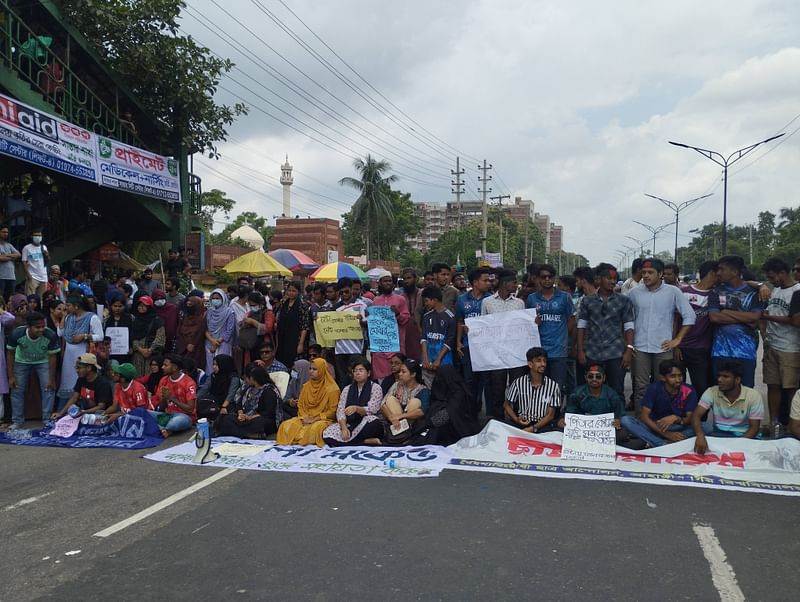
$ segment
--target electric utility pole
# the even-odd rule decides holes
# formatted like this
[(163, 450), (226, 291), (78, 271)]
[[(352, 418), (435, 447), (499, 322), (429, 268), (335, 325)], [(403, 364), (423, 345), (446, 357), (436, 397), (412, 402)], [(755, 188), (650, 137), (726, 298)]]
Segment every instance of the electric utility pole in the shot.
[(450, 189), (456, 196), (456, 204), (458, 213), (456, 223), (456, 230), (460, 232), (462, 225), (462, 209), (461, 196), (464, 191), (465, 181), (460, 177), (464, 175), (465, 170), (460, 168), (460, 158), (456, 156), (456, 167), (455, 171), (451, 170), (451, 174), (455, 179), (451, 181), (451, 186), (455, 187)]
[(479, 177), (477, 178), (481, 185), (478, 192), (482, 194), (482, 249), (483, 259), (485, 259), (487, 239), (488, 213), (487, 200), (487, 195), (493, 190), (486, 185), (492, 180), (492, 176), (487, 176), (488, 170), (492, 169), (492, 164), (487, 164), (487, 160), (483, 159), (483, 166), (477, 166), (483, 173), (483, 177)]
[(500, 253), (504, 258), (503, 237), (503, 233), (504, 229), (503, 225), (502, 204), (502, 199), (510, 199), (510, 195), (499, 195), (494, 197), (490, 197), (489, 196), (490, 200), (494, 200), (498, 201), (498, 205), (500, 210), (498, 216), (498, 223), (500, 232), (499, 236), (500, 246)]

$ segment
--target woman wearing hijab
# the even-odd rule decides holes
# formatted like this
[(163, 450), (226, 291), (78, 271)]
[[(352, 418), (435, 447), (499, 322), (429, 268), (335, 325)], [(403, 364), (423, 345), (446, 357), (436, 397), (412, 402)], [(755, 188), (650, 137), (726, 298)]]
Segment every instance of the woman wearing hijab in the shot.
[(198, 365), (205, 365), (206, 359), (205, 351), (206, 317), (203, 292), (198, 290), (194, 290), (189, 293), (184, 303), (184, 315), (177, 329), (176, 353), (185, 357), (189, 357)]
[(28, 301), (26, 295), (17, 292), (16, 294), (12, 295), (8, 303), (10, 313), (14, 314), (15, 318), (15, 327), (27, 325), (26, 318), (28, 311)]
[(277, 348), (275, 357), (290, 369), (291, 369), (296, 359), (304, 354), (310, 325), (309, 314), (309, 306), (302, 298), (301, 284), (292, 281), (286, 287), (286, 296), (279, 308), (276, 315), (277, 331), (276, 342)]
[(132, 355), (132, 362), (140, 376), (146, 373), (149, 359), (155, 355), (163, 355), (166, 338), (163, 322), (155, 313), (152, 298), (146, 295), (141, 295), (135, 303), (135, 311), (130, 331)]
[(86, 310), (86, 299), (81, 295), (70, 294), (67, 299), (66, 307), (67, 311), (63, 328), (58, 331), (64, 342), (64, 352), (62, 361), (60, 382), (57, 395), (60, 409), (72, 395), (77, 378), (75, 367), (78, 357), (83, 354), (88, 352), (90, 344), (102, 342), (104, 338), (104, 334), (101, 320), (95, 313), (91, 313)]
[(221, 354), (214, 357), (211, 374), (198, 389), (197, 393), (198, 405), (198, 417), (216, 418), (216, 414), (209, 415), (204, 411), (208, 406), (207, 400), (213, 400), (215, 408), (220, 408), (220, 413), (227, 413), (228, 406), (232, 405), (237, 392), (241, 386), (241, 382), (236, 371), (233, 359), (230, 355)]
[(162, 365), (162, 358), (159, 356), (154, 356), (150, 358), (148, 366), (148, 372), (142, 376), (136, 378), (137, 381), (144, 385), (149, 395), (151, 396), (156, 394), (157, 388), (161, 380), (164, 376)]
[[(300, 359), (295, 361), (293, 369), (291, 371), (291, 377), (283, 400), (279, 405), (276, 418), (278, 426), (286, 419), (297, 417), (298, 408), (298, 401), (303, 387), (309, 379), (309, 372), (311, 364), (308, 360)], [(330, 376), (334, 378), (333, 374), (329, 372)]]
[(213, 359), (216, 355), (223, 354), (232, 356), (232, 342), (235, 336), (235, 314), (229, 306), (229, 300), (224, 290), (217, 288), (212, 292), (209, 303), (209, 307), (206, 313), (205, 354), (205, 360), (206, 372), (210, 373), (212, 369)]
[(111, 361), (116, 360), (119, 364), (131, 362), (131, 347), (132, 339), (130, 330), (133, 323), (133, 318), (126, 310), (126, 306), (124, 296), (119, 292), (115, 290), (107, 293), (107, 300), (109, 307), (109, 314), (104, 323), (104, 331), (108, 337), (108, 328), (124, 329), (128, 331), (128, 353), (108, 356)]
[(356, 357), (349, 363), (353, 381), (342, 390), (336, 412), (337, 422), (326, 428), (322, 435), (324, 442), (330, 446), (357, 445), (380, 445), (384, 427), (379, 417), (383, 396), (380, 385), (371, 380), (371, 364), (365, 357)]
[(440, 366), (437, 370), (431, 389), (430, 406), (426, 414), (425, 427), (430, 431), (426, 437), (427, 443), (447, 446), (463, 438), (477, 434), (481, 430), (476, 415), (471, 411), (470, 396), (464, 384), (459, 371), (453, 366)]
[(302, 388), (298, 402), (298, 416), (282, 422), (278, 430), (276, 441), (279, 445), (315, 445), (322, 447), (324, 443), (322, 436), (323, 431), (333, 422), (339, 400), (339, 389), (335, 381), (330, 375), (323, 359), (317, 358), (311, 362), (309, 369), (309, 380)]
[(175, 348), (175, 344), (177, 333), (179, 316), (177, 305), (167, 304), (166, 294), (162, 289), (156, 288), (152, 295), (155, 313), (162, 321), (164, 325), (166, 341), (165, 348), (167, 352), (171, 352)]
[(280, 395), (266, 370), (258, 365), (249, 365), (245, 377), (247, 386), (242, 395), (238, 396), (237, 402), (229, 407), (219, 423), (219, 431), (221, 435), (243, 438), (263, 439), (277, 430), (275, 419), (277, 405), (280, 400)]

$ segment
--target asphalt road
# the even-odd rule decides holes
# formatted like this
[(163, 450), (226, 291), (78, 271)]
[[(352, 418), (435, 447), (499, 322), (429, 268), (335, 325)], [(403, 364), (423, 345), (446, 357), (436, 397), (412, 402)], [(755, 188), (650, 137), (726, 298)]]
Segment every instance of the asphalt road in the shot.
[(697, 523), (712, 526), (747, 600), (796, 600), (800, 585), (796, 564), (800, 553), (796, 498), (668, 486), (553, 479), (446, 470), (439, 478), (407, 479), (237, 471), (106, 539), (94, 534), (219, 471), (209, 468), (163, 464), (140, 459), (141, 451), (29, 448), (0, 445), (0, 528), (3, 534), (1, 599), (17, 601), (45, 599), (80, 600), (205, 599), (278, 600), (504, 600), (514, 598), (556, 600), (719, 600), (709, 566), (692, 527)]

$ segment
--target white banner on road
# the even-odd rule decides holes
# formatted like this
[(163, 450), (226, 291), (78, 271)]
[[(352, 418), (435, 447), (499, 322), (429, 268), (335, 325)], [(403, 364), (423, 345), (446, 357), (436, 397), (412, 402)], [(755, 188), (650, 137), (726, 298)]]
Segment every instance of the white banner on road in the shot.
[(494, 370), (521, 367), (527, 364), (526, 353), (530, 348), (540, 346), (540, 341), (535, 309), (525, 309), (468, 318), (464, 322), (468, 329), (468, 340), (472, 367), (474, 371)]
[(654, 484), (679, 485), (717, 489), (800, 496), (800, 441), (790, 438), (775, 440), (759, 440), (706, 437), (711, 450), (702, 456), (693, 452), (694, 438), (651, 449), (635, 451), (617, 446), (614, 464), (605, 465), (579, 460), (568, 460), (562, 457), (562, 433), (532, 434), (492, 419), (478, 435), (466, 438), (449, 447), (454, 456), (448, 468), (547, 477), (626, 481)]
[[(398, 447), (357, 447), (319, 448), (315, 446), (281, 446), (271, 443), (251, 443), (231, 437), (222, 437), (213, 439), (212, 452), (221, 453), (217, 459), (202, 466), (249, 469), (253, 470), (399, 477), (436, 477), (448, 464), (452, 456), (447, 448), (439, 446)], [(195, 442), (188, 442), (143, 456), (147, 459), (168, 463), (191, 464), (196, 452)], [(262, 448), (257, 454), (245, 455), (235, 447), (249, 444)], [(235, 450), (227, 455), (226, 450)]]

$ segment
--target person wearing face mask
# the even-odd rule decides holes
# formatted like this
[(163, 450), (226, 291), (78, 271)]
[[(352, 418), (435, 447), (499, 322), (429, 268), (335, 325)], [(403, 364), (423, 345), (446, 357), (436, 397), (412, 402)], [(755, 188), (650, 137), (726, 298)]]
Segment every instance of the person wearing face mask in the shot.
[(21, 256), (26, 275), (25, 295), (36, 294), (41, 295), (46, 291), (48, 282), (47, 267), (47, 263), (49, 260), (49, 253), (47, 247), (42, 242), (42, 228), (37, 228), (32, 231), (32, 242), (23, 247)]
[(189, 357), (198, 365), (205, 365), (205, 354), (206, 310), (202, 291), (193, 290), (188, 295), (184, 304), (184, 313), (178, 328), (176, 344), (176, 353), (182, 356)]
[(239, 324), (239, 333), (237, 339), (237, 344), (243, 354), (243, 362), (245, 366), (258, 359), (258, 350), (267, 342), (272, 343), (272, 334), (275, 322), (273, 312), (267, 308), (267, 303), (263, 295), (255, 290), (248, 294), (248, 312)]
[(166, 293), (159, 288), (153, 292), (154, 309), (157, 316), (162, 320), (164, 324), (166, 340), (165, 347), (167, 353), (170, 353), (174, 349), (178, 326), (179, 315), (177, 306), (167, 303)]
[(152, 298), (146, 295), (141, 295), (135, 303), (135, 311), (132, 325), (130, 331), (131, 347), (133, 352), (132, 361), (137, 370), (137, 374), (141, 376), (147, 371), (149, 359), (153, 356), (163, 354), (166, 341), (164, 324), (160, 317), (155, 312)]
[(206, 317), (205, 349), (206, 353), (205, 365), (207, 374), (212, 371), (214, 357), (219, 354), (232, 355), (233, 342), (235, 337), (236, 321), (235, 314), (231, 308), (224, 290), (217, 288), (211, 294)]

